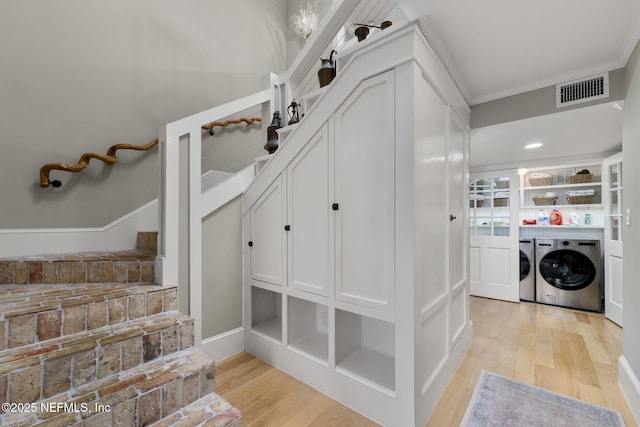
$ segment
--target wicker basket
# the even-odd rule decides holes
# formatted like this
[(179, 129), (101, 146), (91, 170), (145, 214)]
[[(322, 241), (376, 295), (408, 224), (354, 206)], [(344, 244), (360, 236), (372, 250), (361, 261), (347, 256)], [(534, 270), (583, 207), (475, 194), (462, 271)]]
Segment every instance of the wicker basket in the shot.
[(496, 207), (504, 207), (508, 206), (508, 199), (506, 198), (494, 198), (493, 201), (493, 206)]
[(542, 186), (548, 186), (552, 184), (552, 177), (548, 177), (544, 178), (529, 178), (530, 187), (531, 186), (535, 186), (533, 187)]
[(481, 208), (483, 204), (483, 200), (476, 200), (471, 199), (470, 202), (470, 208), (473, 208), (474, 206), (474, 200), (476, 203), (476, 205), (475, 206), (479, 208), (480, 206)]
[(554, 197), (533, 197), (532, 199), (534, 203), (536, 206), (540, 206), (555, 205), (558, 197)]
[(578, 196), (567, 196), (567, 201), (568, 199), (569, 204), (575, 205), (580, 204), (592, 204), (593, 202), (594, 195), (582, 195)]
[(575, 174), (577, 175), (573, 175), (567, 176), (567, 182), (570, 184), (591, 183), (592, 182), (593, 174)]

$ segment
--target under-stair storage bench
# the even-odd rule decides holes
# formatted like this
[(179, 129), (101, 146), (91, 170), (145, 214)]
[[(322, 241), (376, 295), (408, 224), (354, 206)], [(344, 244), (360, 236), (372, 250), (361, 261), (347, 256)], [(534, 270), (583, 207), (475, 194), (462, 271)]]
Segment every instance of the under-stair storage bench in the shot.
[(393, 426), (424, 425), (470, 345), (468, 261), (468, 137), (469, 108), (421, 32), (413, 25), (389, 29), (340, 54), (340, 72), (264, 166), (243, 196), (245, 344), (248, 351), (384, 425)]

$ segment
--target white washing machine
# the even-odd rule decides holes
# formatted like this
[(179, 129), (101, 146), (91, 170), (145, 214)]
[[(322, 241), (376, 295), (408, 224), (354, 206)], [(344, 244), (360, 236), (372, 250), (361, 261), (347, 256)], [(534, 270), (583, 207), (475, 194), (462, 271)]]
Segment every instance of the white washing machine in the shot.
[(520, 300), (536, 302), (535, 283), (535, 249), (534, 238), (520, 238)]
[(603, 312), (603, 282), (601, 244), (599, 240), (553, 239), (536, 239), (536, 301), (542, 303), (599, 312)]

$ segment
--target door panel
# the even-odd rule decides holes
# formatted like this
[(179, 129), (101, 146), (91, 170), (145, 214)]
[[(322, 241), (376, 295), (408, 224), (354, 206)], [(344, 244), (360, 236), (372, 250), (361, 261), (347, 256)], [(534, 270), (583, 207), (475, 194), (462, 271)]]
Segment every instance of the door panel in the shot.
[(510, 301), (519, 301), (519, 237), (517, 208), (518, 204), (518, 176), (516, 170), (504, 170), (472, 174), (470, 182), (470, 225), (471, 269), (470, 293), (473, 295)]
[(281, 286), (284, 282), (284, 272), (283, 263), (285, 259), (285, 253), (286, 243), (284, 238), (283, 225), (285, 211), (284, 206), (285, 201), (283, 191), (282, 176), (269, 187), (251, 209), (251, 238), (252, 242), (251, 253), (251, 278), (257, 280)]
[(388, 310), (393, 305), (394, 285), (394, 111), (393, 71), (365, 80), (338, 110), (335, 115), (336, 197), (339, 207), (336, 217), (336, 299)]
[(326, 124), (307, 147), (292, 163), (287, 170), (287, 186), (289, 194), (288, 203), (290, 232), (288, 233), (289, 287), (321, 295), (328, 296), (328, 259), (329, 255), (328, 246), (328, 218), (330, 210), (330, 205), (328, 199), (329, 182), (328, 171), (328, 144)]
[(622, 223), (623, 219), (622, 210), (623, 185), (622, 179), (622, 152), (603, 160), (603, 194), (606, 211), (604, 240), (605, 276), (605, 316), (622, 327), (623, 323), (623, 306), (622, 295), (623, 283), (622, 279), (623, 259), (623, 246)]

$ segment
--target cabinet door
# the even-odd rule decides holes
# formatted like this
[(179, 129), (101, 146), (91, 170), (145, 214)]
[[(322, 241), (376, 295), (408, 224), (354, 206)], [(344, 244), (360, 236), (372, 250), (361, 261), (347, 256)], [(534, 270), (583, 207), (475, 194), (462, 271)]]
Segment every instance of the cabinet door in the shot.
[(468, 224), (467, 215), (469, 198), (467, 193), (468, 185), (468, 135), (466, 127), (453, 110), (449, 107), (449, 162), (448, 167), (449, 189), (449, 287), (452, 294), (450, 340), (453, 345), (460, 338), (465, 329), (468, 322), (468, 256), (469, 250), (468, 237)]
[(335, 179), (336, 200), (339, 204), (336, 220), (336, 299), (385, 310), (391, 310), (394, 302), (394, 145), (394, 75), (392, 70), (364, 81), (335, 113)]
[(250, 209), (251, 232), (251, 240), (252, 244), (250, 253), (251, 275), (252, 279), (282, 286), (284, 282), (284, 274), (286, 270), (283, 265), (286, 258), (286, 243), (284, 231), (284, 219), (286, 211), (282, 176), (272, 184)]
[(312, 139), (308, 145), (292, 162), (287, 169), (288, 209), (288, 222), (290, 229), (288, 236), (288, 285), (293, 288), (325, 296), (328, 296), (328, 222), (330, 209), (329, 198), (328, 151), (327, 125), (325, 125)]

